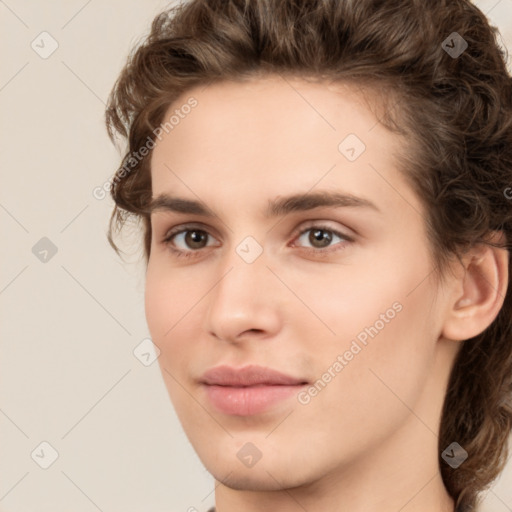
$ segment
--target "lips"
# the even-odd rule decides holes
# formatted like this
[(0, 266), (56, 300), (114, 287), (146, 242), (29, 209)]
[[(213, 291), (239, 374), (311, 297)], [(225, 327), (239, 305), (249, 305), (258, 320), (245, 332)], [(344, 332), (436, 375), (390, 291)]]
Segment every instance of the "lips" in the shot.
[(220, 412), (231, 415), (246, 416), (258, 414), (266, 411), (297, 393), (301, 387), (307, 384), (305, 380), (287, 375), (272, 369), (254, 365), (250, 365), (239, 369), (226, 366), (215, 367), (204, 373), (200, 381), (205, 391), (208, 401)]
[(272, 369), (254, 365), (251, 365), (238, 369), (226, 366), (219, 366), (211, 369), (206, 372), (201, 379), (204, 384), (211, 385), (229, 386), (238, 387), (264, 385), (292, 385), (304, 384), (306, 381), (289, 376)]

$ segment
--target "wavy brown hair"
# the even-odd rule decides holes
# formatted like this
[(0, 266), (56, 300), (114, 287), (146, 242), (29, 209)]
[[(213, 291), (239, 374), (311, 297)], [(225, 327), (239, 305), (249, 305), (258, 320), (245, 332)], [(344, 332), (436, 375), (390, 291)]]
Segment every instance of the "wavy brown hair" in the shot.
[[(112, 181), (111, 194), (115, 204), (108, 231), (109, 244), (120, 254), (114, 239), (128, 219), (142, 220), (145, 264), (150, 258), (151, 226), (146, 207), (151, 197), (150, 153), (140, 159), (141, 147), (153, 145), (154, 131), (164, 120), (164, 115), (179, 96), (196, 86), (225, 80), (240, 81), (278, 74), (320, 81), (346, 83), (372, 91), (374, 104), (384, 113), (380, 122), (391, 131), (405, 135), (410, 147), (396, 158), (405, 176), (426, 207), (428, 234), (436, 268), (441, 275), (449, 260), (479, 243), (490, 243), (487, 236), (495, 230), (505, 233), (504, 247), (510, 254), (512, 237), (512, 79), (506, 68), (507, 52), (498, 42), (499, 32), (478, 8), (466, 0), (194, 0), (171, 7), (154, 18), (149, 35), (133, 49), (111, 93), (106, 114), (107, 130), (113, 142), (118, 134), (128, 142), (128, 148)], [(509, 285), (502, 308), (494, 322), (481, 334), (463, 343), (453, 367), (443, 408), (439, 436), (439, 454), (455, 440), (468, 452), (469, 458), (454, 470), (439, 457), (443, 481), (459, 512), (474, 511), (482, 492), (501, 473), (507, 458), (507, 444), (512, 423), (512, 293)], [(459, 56), (448, 51), (457, 48), (456, 39), (467, 42), (467, 47)]]

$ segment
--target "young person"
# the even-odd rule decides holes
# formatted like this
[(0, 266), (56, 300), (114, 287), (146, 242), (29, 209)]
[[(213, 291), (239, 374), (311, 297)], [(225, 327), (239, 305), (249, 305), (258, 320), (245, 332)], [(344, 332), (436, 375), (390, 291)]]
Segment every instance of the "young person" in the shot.
[(512, 230), (512, 81), (497, 41), (497, 31), (477, 7), (464, 0), (191, 0), (158, 15), (146, 40), (131, 54), (110, 96), (106, 117), (110, 137), (123, 136), (129, 145), (112, 183), (113, 210), (108, 240), (120, 254), (113, 238), (130, 216), (142, 220), (146, 277), (146, 317), (168, 391), (187, 436), (216, 483), (216, 511), (415, 512), (473, 511), (482, 493), (504, 468), (511, 425), (512, 333), (512, 293), (509, 285)]

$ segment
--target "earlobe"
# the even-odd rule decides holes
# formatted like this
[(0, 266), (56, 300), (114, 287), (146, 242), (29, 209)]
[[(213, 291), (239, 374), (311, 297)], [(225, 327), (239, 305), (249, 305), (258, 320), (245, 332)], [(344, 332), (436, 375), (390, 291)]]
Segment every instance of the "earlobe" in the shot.
[[(453, 340), (465, 340), (476, 336), (484, 331), (496, 318), (503, 304), (508, 286), (509, 274), (508, 270), (509, 262), (509, 252), (504, 248), (499, 248), (483, 244), (479, 244), (463, 257), (464, 267), (453, 282), (453, 292), (451, 302), (447, 304), (448, 310), (442, 333), (442, 337)], [(494, 232), (490, 240), (494, 242), (500, 242), (502, 233)]]

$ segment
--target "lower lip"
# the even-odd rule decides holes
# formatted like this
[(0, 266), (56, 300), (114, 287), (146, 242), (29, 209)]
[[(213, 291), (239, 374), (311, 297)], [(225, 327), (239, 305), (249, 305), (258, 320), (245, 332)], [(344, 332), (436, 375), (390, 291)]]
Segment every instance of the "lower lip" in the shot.
[(267, 385), (243, 387), (236, 387), (213, 385), (205, 385), (206, 393), (210, 401), (220, 412), (231, 415), (248, 416), (258, 414), (266, 411), (273, 405), (298, 393), (303, 386), (301, 385)]

